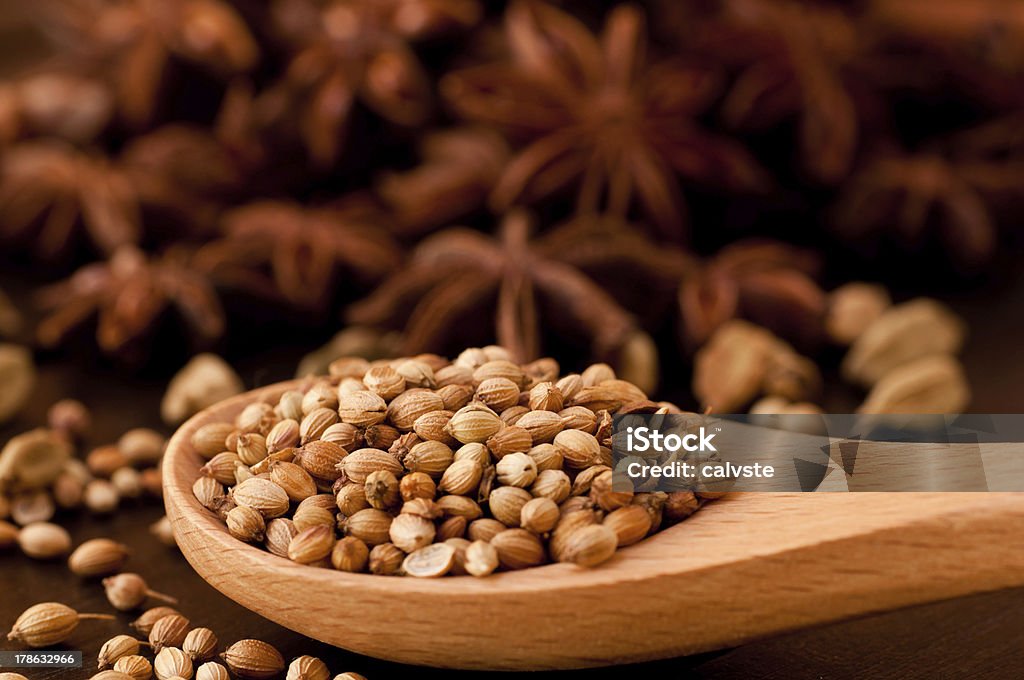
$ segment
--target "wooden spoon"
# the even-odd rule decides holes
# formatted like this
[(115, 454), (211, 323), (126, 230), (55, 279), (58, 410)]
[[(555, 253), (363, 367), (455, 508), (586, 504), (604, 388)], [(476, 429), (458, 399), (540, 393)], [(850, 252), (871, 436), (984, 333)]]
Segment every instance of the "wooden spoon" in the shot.
[(163, 466), (165, 503), (180, 549), (199, 574), (229, 598), (284, 626), (318, 640), (364, 654), (398, 662), (464, 669), (566, 669), (628, 663), (706, 651), (789, 630), (857, 615), (1024, 583), (1024, 493), (763, 493), (735, 494), (711, 503), (692, 518), (620, 552), (610, 561), (594, 569), (558, 564), (482, 578), (450, 577), (434, 580), (353, 574), (299, 565), (232, 538), (221, 521), (199, 504), (190, 490), (202, 463), (189, 444), (192, 433), (206, 423), (232, 420), (249, 402), (274, 399), (299, 383), (295, 380), (246, 393), (203, 411), (180, 428), (169, 443)]

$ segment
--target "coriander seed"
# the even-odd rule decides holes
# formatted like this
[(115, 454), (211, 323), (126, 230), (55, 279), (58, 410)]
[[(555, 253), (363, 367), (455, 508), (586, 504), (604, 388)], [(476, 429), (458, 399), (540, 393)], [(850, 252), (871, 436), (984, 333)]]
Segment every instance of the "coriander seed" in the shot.
[(215, 658), (218, 642), (217, 636), (208, 628), (199, 627), (189, 631), (182, 644), (182, 649), (190, 658), (194, 662), (199, 663)]
[(134, 621), (130, 625), (142, 634), (148, 637), (157, 621), (167, 616), (174, 615), (180, 615), (179, 611), (167, 606), (159, 606), (147, 610)]
[(390, 576), (398, 574), (406, 557), (406, 553), (392, 543), (383, 543), (373, 547), (369, 554), (368, 564), (370, 573), (383, 576)]
[(49, 560), (65, 556), (70, 552), (72, 543), (70, 536), (66, 530), (57, 525), (45, 522), (36, 522), (23, 527), (18, 533), (17, 541), (20, 548), (29, 557), (40, 560)]
[(365, 569), (369, 558), (369, 549), (363, 541), (351, 536), (341, 538), (335, 544), (331, 553), (331, 562), (333, 567), (339, 571), (354, 572), (360, 572)]
[(122, 573), (104, 579), (102, 583), (104, 587), (108, 600), (114, 608), (120, 611), (129, 611), (140, 606), (148, 597), (165, 601), (172, 604), (177, 604), (177, 600), (170, 596), (149, 589), (147, 583), (140, 575), (133, 573)]
[(154, 623), (148, 637), (149, 642), (155, 652), (158, 652), (165, 648), (180, 648), (184, 641), (190, 629), (190, 621), (180, 614), (171, 614), (161, 618)]
[(476, 540), (467, 547), (465, 552), (464, 567), (467, 572), (473, 576), (482, 577), (491, 574), (499, 565), (499, 560), (498, 553), (494, 546), (487, 542), (482, 540)]
[(138, 655), (129, 655), (119, 658), (114, 665), (113, 670), (122, 673), (136, 680), (148, 680), (152, 677), (153, 669), (151, 664), (145, 657)]
[(101, 670), (111, 665), (119, 659), (126, 656), (136, 655), (139, 653), (141, 642), (132, 636), (126, 635), (119, 635), (108, 640), (102, 645), (97, 658), (97, 667)]
[(262, 680), (273, 677), (285, 669), (285, 663), (283, 658), (276, 648), (269, 644), (258, 640), (246, 639), (237, 642), (228, 647), (221, 656), (231, 671), (239, 677), (250, 680)]
[(43, 648), (62, 643), (70, 637), (82, 620), (114, 620), (114, 616), (102, 614), (81, 614), (70, 607), (59, 603), (49, 602), (31, 606), (19, 616), (7, 636), (8, 640), (20, 642), (34, 648)]
[(294, 659), (289, 666), (286, 676), (286, 680), (330, 680), (330, 672), (324, 662), (315, 657), (304, 655)]
[(78, 576), (91, 577), (104, 576), (119, 571), (127, 560), (129, 552), (127, 546), (105, 538), (97, 538), (85, 542), (72, 552), (68, 560), (69, 569)]
[(196, 669), (195, 680), (230, 680), (229, 674), (226, 668), (220, 664), (215, 662), (205, 662)]
[(179, 648), (170, 646), (159, 650), (153, 663), (153, 670), (158, 680), (171, 680), (175, 678), (191, 678), (193, 674), (193, 665), (191, 659)]

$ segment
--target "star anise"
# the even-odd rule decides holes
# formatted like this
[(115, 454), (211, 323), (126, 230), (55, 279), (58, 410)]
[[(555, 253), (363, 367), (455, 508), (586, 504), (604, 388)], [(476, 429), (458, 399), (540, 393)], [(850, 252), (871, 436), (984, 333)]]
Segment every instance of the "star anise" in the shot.
[(72, 42), (91, 59), (101, 64), (110, 75), (121, 114), (126, 121), (135, 126), (145, 125), (153, 119), (168, 66), (174, 57), (199, 65), (215, 74), (227, 77), (250, 71), (259, 60), (259, 49), (246, 23), (229, 3), (218, 0), (45, 0), (42, 7), (46, 11), (43, 28), (53, 31), (56, 26), (64, 28), (64, 35), (58, 35), (62, 43)]
[(643, 12), (634, 6), (621, 6), (612, 11), (601, 36), (595, 36), (574, 17), (549, 5), (530, 1), (515, 1), (506, 12), (506, 28), (510, 58), (506, 61), (474, 67), (448, 74), (442, 82), (442, 92), (458, 114), (469, 120), (497, 126), (528, 143), (510, 162), (490, 199), (495, 210), (501, 211), (516, 203), (531, 203), (574, 185), (577, 190), (577, 205), (581, 213), (607, 212), (623, 218), (636, 203), (661, 231), (677, 238), (683, 233), (684, 209), (677, 174), (688, 180), (738, 190), (758, 189), (767, 183), (761, 171), (740, 144), (702, 129), (694, 119), (708, 108), (717, 93), (718, 80), (708, 70), (673, 60), (647, 63)]
[(84, 231), (100, 252), (111, 253), (121, 245), (138, 243), (141, 230), (138, 201), (132, 183), (124, 171), (104, 157), (78, 151), (66, 145), (54, 141), (22, 143), (8, 150), (0, 159), (0, 238), (17, 241), (31, 240), (38, 256), (50, 259), (70, 248), (76, 230)]
[(866, 32), (858, 30), (855, 17), (841, 7), (795, 0), (722, 0), (720, 15), (711, 24), (702, 40), (719, 56), (737, 65), (740, 71), (723, 104), (723, 114), (727, 124), (737, 128), (763, 130), (788, 120), (799, 121), (799, 144), (804, 168), (816, 180), (835, 184), (848, 175), (857, 149), (859, 135), (858, 84), (865, 79), (856, 70), (869, 42)]
[(700, 346), (725, 322), (734, 318), (745, 318), (803, 346), (813, 345), (821, 336), (827, 297), (815, 279), (822, 265), (814, 253), (775, 241), (748, 239), (728, 245), (684, 279), (678, 294), (684, 344), (691, 348)]
[(931, 85), (940, 87), (952, 80), (969, 94), (972, 104), (978, 104), (978, 99), (1018, 110), (1022, 104), (1021, 87), (1024, 82), (1024, 52), (1022, 39), (1024, 28), (1019, 4), (1012, 0), (991, 0), (980, 2), (964, 2), (960, 0), (873, 0), (867, 7), (867, 19), (883, 43), (914, 59), (916, 75), (924, 72), (930, 76)]
[(343, 147), (354, 105), (359, 101), (385, 120), (408, 127), (421, 124), (431, 112), (431, 88), (428, 76), (410, 46), (411, 42), (453, 29), (471, 26), (479, 20), (482, 12), (477, 0), (336, 0), (322, 3), (309, 0), (284, 0), (275, 13), (285, 33), (300, 46), (289, 64), (282, 81), (261, 96), (260, 116), (268, 126), (297, 125), (299, 135), (313, 161), (320, 166), (331, 166)]
[(376, 183), (376, 193), (389, 208), (397, 223), (397, 229), (404, 234), (419, 234), (462, 218), (484, 205), (488, 194), (498, 180), (508, 158), (509, 150), (501, 136), (490, 130), (475, 128), (457, 128), (429, 133), (420, 143), (421, 164), (408, 171), (384, 173)]
[(217, 220), (225, 203), (237, 197), (242, 191), (248, 172), (245, 162), (219, 141), (216, 136), (203, 128), (174, 123), (134, 138), (121, 155), (119, 162), (132, 183), (146, 217), (147, 229), (161, 228), (179, 238), (183, 235), (211, 235), (215, 232)]
[(192, 266), (189, 255), (183, 251), (170, 251), (163, 256), (147, 259), (146, 255), (132, 246), (126, 246), (117, 250), (108, 261), (90, 264), (80, 269), (68, 279), (38, 291), (38, 302), (48, 315), (38, 325), (36, 335), (41, 344), (48, 347), (56, 346), (74, 329), (97, 317), (97, 344), (105, 353), (120, 353), (142, 340), (166, 311), (173, 307), (185, 322), (198, 346), (207, 345), (221, 336), (225, 327), (224, 315), (217, 295), (210, 281)]
[(310, 208), (284, 201), (259, 201), (236, 208), (226, 213), (221, 220), (222, 238), (203, 247), (198, 255), (202, 266), (219, 280), (271, 297), (278, 296), (300, 307), (320, 307), (329, 300), (338, 270), (344, 268), (363, 284), (372, 283), (393, 272), (401, 262), (400, 252), (388, 236), (379, 211), (356, 197), (336, 205)]
[(78, 73), (69, 68), (48, 66), (43, 70), (29, 73), (8, 82), (0, 82), (0, 149), (18, 139), (37, 136), (55, 137), (75, 143), (91, 143), (109, 123), (113, 110), (112, 95), (100, 79)]
[[(834, 223), (841, 234), (856, 239), (894, 229), (907, 245), (921, 246), (929, 231), (936, 232), (945, 245), (951, 259), (963, 266), (972, 267), (986, 262), (994, 252), (998, 236), (994, 211), (1001, 200), (1021, 197), (1024, 184), (1024, 158), (992, 153), (989, 139), (984, 145), (951, 143), (944, 148), (938, 144), (911, 154), (892, 151), (881, 152), (866, 163), (849, 181), (836, 206)], [(1019, 120), (1016, 129), (1005, 130), (1014, 139), (1024, 139)]]
[[(407, 266), (382, 284), (372, 295), (350, 308), (348, 318), (351, 323), (375, 326), (404, 326), (404, 352), (444, 351), (446, 340), (458, 335), (459, 326), (496, 302), (493, 337), (523, 362), (537, 357), (540, 350), (542, 314), (550, 324), (566, 330), (569, 337), (583, 335), (595, 357), (606, 357), (620, 348), (637, 329), (633, 316), (582, 272), (552, 256), (542, 244), (530, 243), (531, 218), (520, 209), (509, 213), (502, 222), (498, 240), (465, 228), (450, 228), (427, 238), (418, 246)], [(599, 248), (601, 243), (578, 243), (580, 249)]]

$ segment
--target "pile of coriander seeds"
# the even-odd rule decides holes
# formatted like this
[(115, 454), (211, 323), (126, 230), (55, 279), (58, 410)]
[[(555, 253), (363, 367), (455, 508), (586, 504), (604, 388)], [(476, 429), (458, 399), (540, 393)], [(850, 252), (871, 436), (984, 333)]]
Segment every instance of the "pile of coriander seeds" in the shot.
[(299, 563), (351, 572), (428, 577), (463, 575), (485, 576), (498, 569), (523, 569), (554, 561), (593, 566), (610, 559), (616, 551), (694, 513), (706, 499), (689, 492), (622, 493), (612, 489), (611, 417), (619, 412), (680, 413), (673, 404), (652, 402), (637, 386), (619, 379), (606, 364), (594, 364), (581, 373), (559, 377), (559, 364), (548, 357), (523, 365), (512, 362), (505, 348), (493, 346), (465, 350), (453, 362), (435, 355), (371, 362), (356, 357), (334, 361), (327, 377), (305, 379), (300, 389), (285, 392), (276, 403), (252, 402), (231, 422), (205, 424), (192, 435), (191, 445), (206, 461), (192, 490), (202, 505), (222, 518), (232, 536)]

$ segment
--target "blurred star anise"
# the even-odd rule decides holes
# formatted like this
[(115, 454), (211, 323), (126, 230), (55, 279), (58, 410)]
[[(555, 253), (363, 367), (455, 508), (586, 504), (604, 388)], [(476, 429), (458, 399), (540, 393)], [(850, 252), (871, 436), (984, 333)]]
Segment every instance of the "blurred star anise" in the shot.
[(121, 245), (138, 243), (141, 231), (139, 206), (132, 182), (121, 169), (102, 156), (80, 152), (62, 143), (39, 141), (16, 145), (0, 156), (0, 238), (13, 241), (32, 241), (36, 254), (44, 259), (56, 257), (73, 245), (72, 236), (81, 228), (100, 252), (111, 253)]
[(820, 259), (813, 253), (778, 242), (758, 239), (750, 239), (736, 242), (724, 248), (685, 278), (678, 293), (684, 344), (691, 348), (700, 346), (723, 324), (733, 318), (745, 318), (803, 346), (813, 345), (820, 338), (826, 305), (826, 295), (815, 279), (821, 267)]
[(145, 125), (153, 120), (168, 67), (173, 56), (197, 64), (213, 73), (227, 77), (250, 71), (259, 60), (259, 48), (242, 18), (229, 3), (218, 0), (45, 0), (39, 7), (43, 12), (43, 29), (59, 33), (56, 37), (61, 43), (74, 42), (77, 48), (109, 74), (115, 91), (119, 110), (125, 120), (135, 126)]
[(76, 73), (66, 68), (47, 67), (47, 69), (29, 73), (8, 82), (0, 82), (0, 148), (19, 139), (37, 136), (50, 136), (76, 143), (91, 143), (109, 123), (113, 110), (112, 94), (100, 79)]
[(993, 139), (986, 138), (992, 132), (1003, 132), (1019, 150), (1024, 136), (1024, 127), (1018, 119), (1017, 124), (977, 130), (987, 135), (971, 134), (945, 145), (935, 145), (913, 154), (890, 151), (882, 152), (869, 161), (849, 181), (836, 206), (834, 223), (841, 234), (856, 239), (895, 229), (905, 244), (915, 247), (922, 245), (931, 231), (942, 240), (951, 259), (963, 266), (970, 267), (987, 262), (994, 252), (998, 236), (994, 211), (1001, 200), (1024, 197), (1024, 156), (1005, 156)]
[(221, 336), (225, 327), (224, 315), (216, 292), (208, 279), (192, 267), (188, 254), (184, 251), (171, 251), (162, 256), (148, 259), (145, 254), (130, 245), (117, 250), (108, 261), (89, 264), (64, 281), (44, 288), (38, 292), (38, 303), (48, 314), (39, 324), (36, 331), (39, 342), (46, 347), (56, 346), (74, 329), (97, 317), (97, 343), (105, 353), (118, 354), (144, 338), (164, 312), (174, 308), (188, 327), (198, 346), (207, 345)]
[(455, 71), (442, 80), (442, 92), (458, 114), (467, 119), (500, 127), (527, 145), (512, 159), (491, 197), (492, 207), (500, 212), (517, 203), (532, 203), (572, 185), (577, 188), (577, 207), (582, 214), (605, 212), (624, 218), (635, 203), (664, 234), (679, 238), (683, 233), (685, 208), (676, 174), (693, 181), (740, 191), (761, 188), (767, 183), (760, 169), (740, 144), (702, 129), (694, 119), (707, 110), (717, 93), (718, 80), (705, 69), (674, 60), (647, 63), (644, 15), (634, 6), (619, 6), (610, 13), (602, 36), (594, 36), (580, 21), (561, 10), (539, 2), (519, 0), (507, 9), (506, 28), (510, 58), (506, 61)]
[(178, 239), (184, 236), (209, 235), (215, 233), (217, 219), (225, 203), (241, 194), (247, 173), (245, 164), (206, 129), (182, 124), (167, 125), (133, 139), (121, 155), (119, 163), (132, 182), (146, 217), (147, 229), (161, 227)]
[(337, 271), (343, 267), (362, 283), (372, 283), (393, 272), (401, 262), (400, 252), (388, 235), (379, 212), (357, 197), (333, 206), (305, 208), (298, 204), (284, 201), (259, 201), (236, 208), (226, 213), (221, 222), (223, 238), (204, 246), (199, 253), (199, 263), (220, 281), (271, 297), (280, 296), (299, 307), (312, 308), (321, 306), (329, 301)]
[(804, 168), (818, 181), (837, 182), (849, 173), (858, 142), (858, 113), (851, 87), (858, 80), (849, 73), (865, 48), (866, 36), (855, 26), (855, 19), (844, 9), (822, 3), (811, 3), (794, 0), (722, 0), (720, 14), (705, 27), (698, 39), (719, 58), (738, 67), (740, 72), (723, 103), (723, 114), (727, 124), (737, 128), (763, 130), (790, 119), (799, 120), (799, 142)]
[[(356, 324), (388, 327), (404, 325), (404, 352), (441, 351), (462, 323), (472, 323), (473, 316), (498, 301), (494, 314), (494, 337), (520, 361), (528, 361), (539, 356), (543, 313), (550, 325), (565, 329), (567, 336), (583, 336), (595, 356), (603, 358), (619, 350), (636, 330), (634, 319), (611, 296), (580, 271), (530, 241), (531, 219), (523, 210), (514, 210), (503, 219), (498, 240), (465, 228), (451, 228), (427, 238), (416, 249), (408, 266), (383, 283), (373, 294), (349, 309), (348, 321)], [(578, 243), (579, 248), (601, 248), (601, 243)]]
[(500, 176), (509, 155), (507, 145), (500, 135), (490, 130), (474, 128), (456, 128), (426, 134), (420, 144), (421, 164), (407, 171), (399, 172), (390, 171), (383, 174), (376, 183), (376, 193), (389, 208), (396, 222), (396, 229), (403, 234), (419, 234), (462, 218), (484, 205), (488, 194)]
[(481, 8), (476, 0), (337, 0), (319, 3), (314, 0), (283, 0), (275, 13), (287, 36), (298, 45), (297, 53), (291, 60), (282, 80), (260, 97), (260, 116), (268, 126), (297, 125), (299, 134), (313, 162), (320, 166), (332, 166), (343, 146), (354, 106), (357, 100), (383, 118), (398, 125), (415, 126), (425, 121), (431, 110), (431, 81), (408, 43), (456, 28), (470, 27), (481, 18)]

